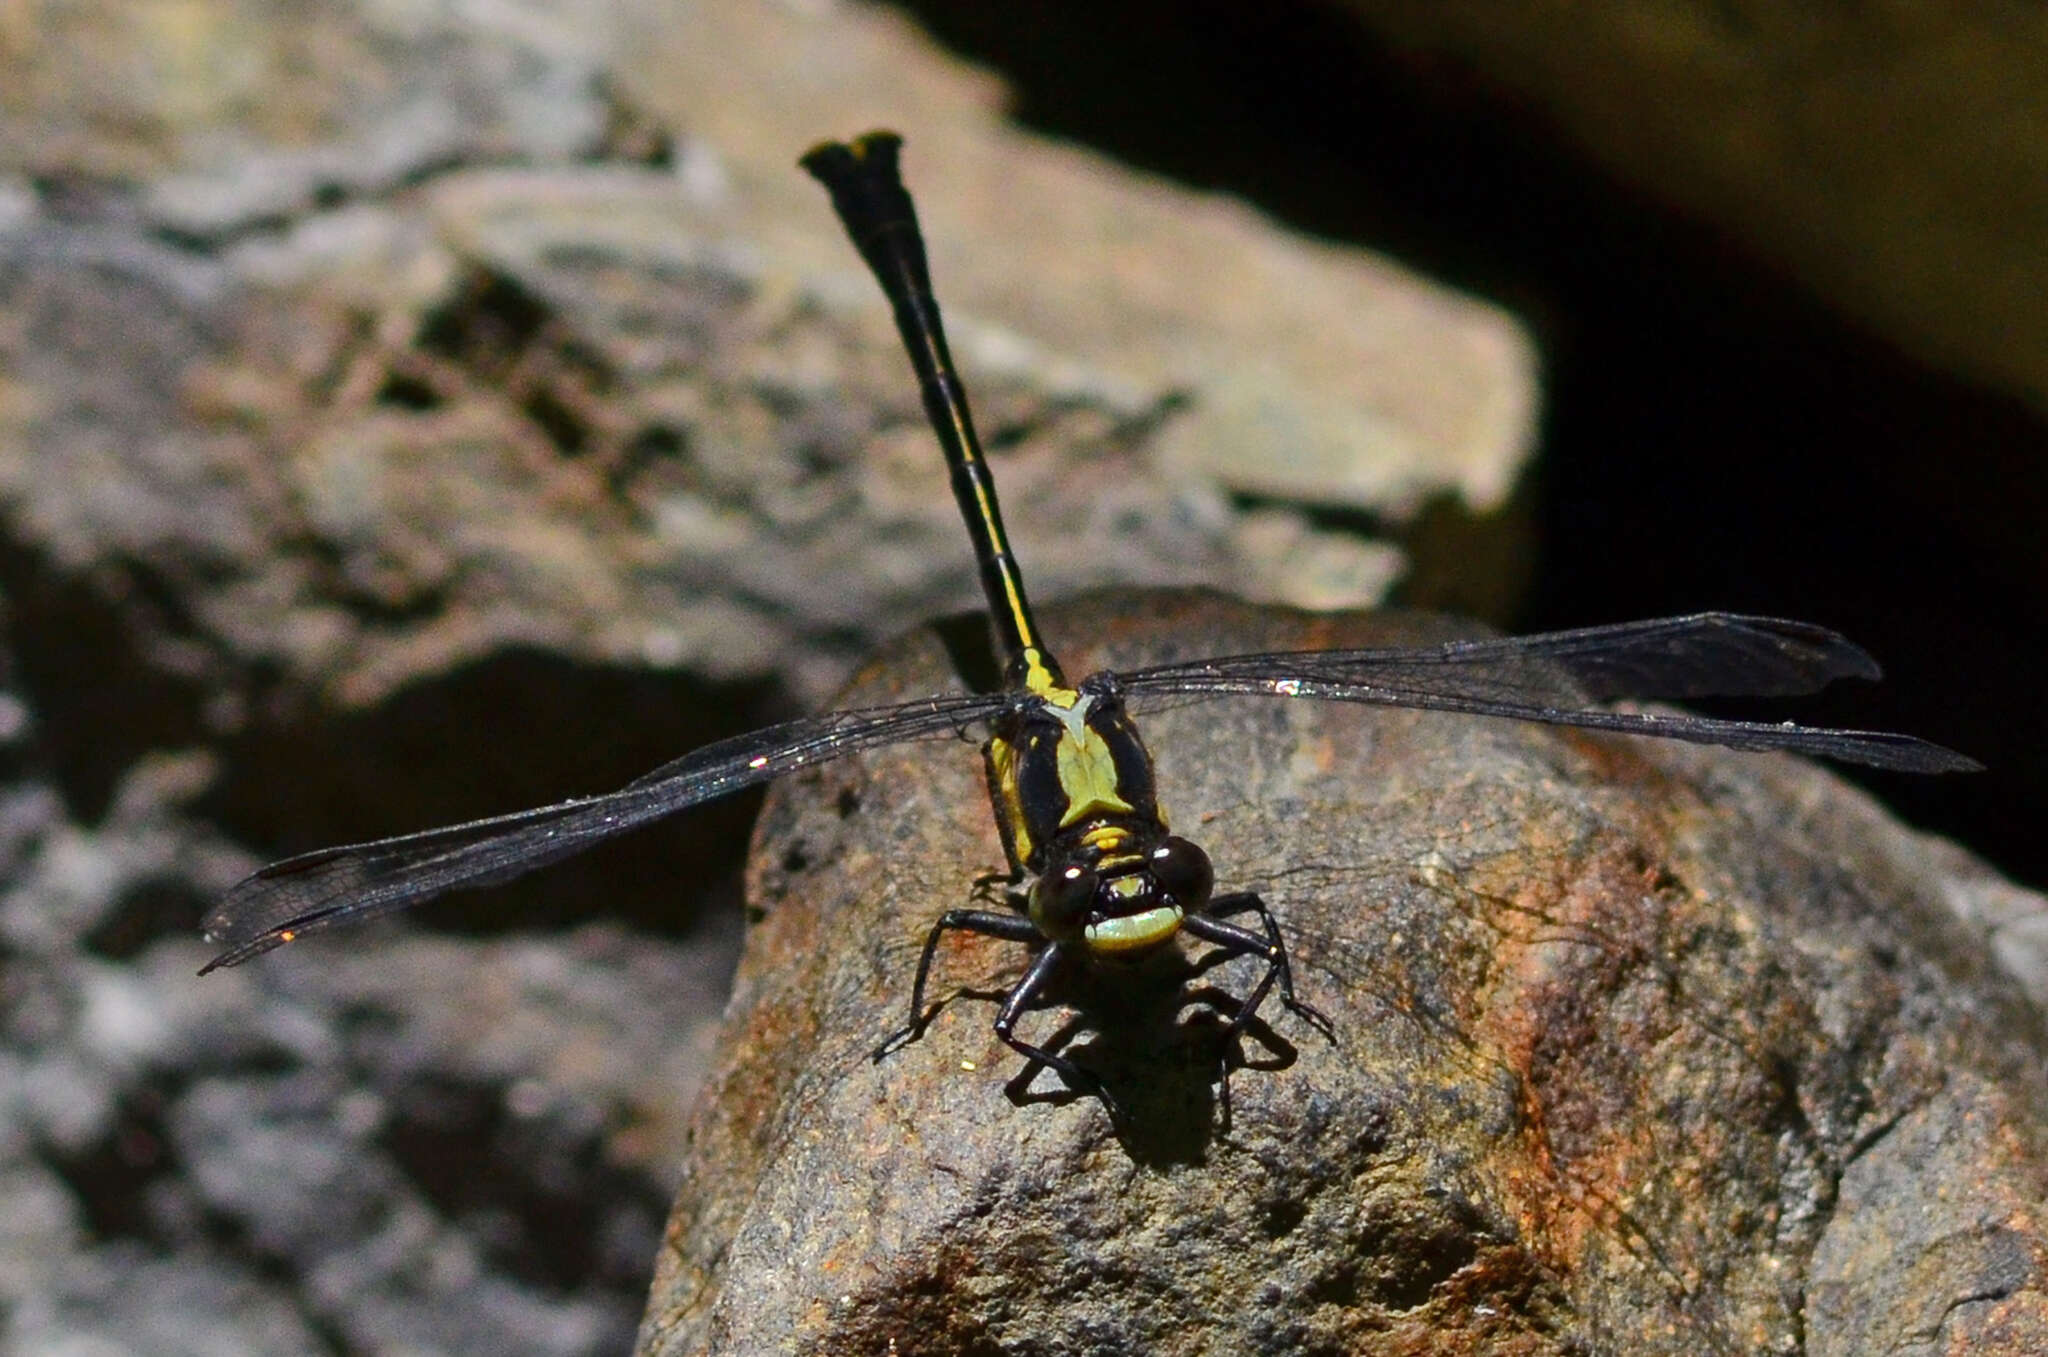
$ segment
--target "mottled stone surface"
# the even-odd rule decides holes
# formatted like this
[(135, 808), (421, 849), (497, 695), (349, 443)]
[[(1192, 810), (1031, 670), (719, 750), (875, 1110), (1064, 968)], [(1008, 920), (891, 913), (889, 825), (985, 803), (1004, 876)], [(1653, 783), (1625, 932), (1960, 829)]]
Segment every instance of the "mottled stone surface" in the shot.
[[(358, 936), (198, 981), (203, 905), (262, 856), (586, 793), (822, 696), (880, 637), (975, 599), (963, 544), (885, 309), (795, 157), (814, 140), (897, 120), (932, 221), (953, 330), (1038, 587), (1193, 579), (1307, 603), (1377, 599), (1401, 565), (1394, 546), (1320, 525), (1310, 508), (1343, 502), (1396, 526), (1432, 496), (1489, 508), (1519, 476), (1535, 417), (1530, 345), (1506, 316), (1365, 256), (1306, 242), (1248, 214), (1003, 129), (996, 91), (867, 7), (482, 0), (59, 2), (0, 6), (0, 1283), (0, 1349), (41, 1353), (606, 1353), (628, 1346), (732, 956), (746, 806), (715, 808), (586, 865), (432, 912), (492, 936)], [(1232, 363), (1256, 342), (1270, 371)], [(1235, 286), (1182, 288), (1199, 271)]]
[[(1306, 508), (1340, 504), (1400, 525), (1436, 496), (1493, 511), (1516, 482), (1534, 430), (1533, 353), (1504, 314), (1364, 255), (1291, 237), (1238, 205), (1143, 179), (1001, 126), (987, 91), (878, 13), (762, 4), (286, 7), (211, 0), (176, 7), (82, 6), (25, 28), (0, 105), (0, 382), (0, 497), (20, 538), (106, 590), (167, 589), (179, 604), (155, 643), (220, 687), (223, 720), (247, 665), (349, 706), (512, 645), (738, 680), (777, 675), (814, 698), (879, 638), (974, 597), (888, 315), (795, 156), (814, 141), (891, 121), (903, 130), (956, 340), (1039, 588), (1194, 581), (1314, 606), (1377, 601), (1400, 566), (1395, 549), (1317, 527)], [(1115, 554), (1071, 550), (1075, 537), (1118, 540)]]
[[(1333, 1044), (1273, 1003), (1232, 1082), (1228, 1128), (1213, 1085), (1211, 1007), (1256, 979), (1250, 966), (1074, 982), (1082, 1013), (1039, 1012), (1025, 1026), (1039, 1040), (1059, 1031), (1132, 1111), (1128, 1137), (1046, 1074), (1013, 1099), (1020, 1062), (993, 1037), (986, 1002), (1019, 973), (1016, 945), (964, 938), (942, 948), (936, 994), (952, 997), (923, 1038), (876, 1064), (868, 1053), (901, 1020), (922, 931), (1001, 859), (971, 743), (943, 739), (822, 767), (773, 793), (758, 829), (748, 891), (756, 919), (710, 1101), (700, 1112), (641, 1342), (645, 1353), (946, 1352), (1854, 1352), (1921, 1344), (2020, 1353), (2043, 1340), (2044, 1073), (2041, 1016), (1988, 943), (1944, 901), (1956, 860), (1817, 768), (1792, 761), (1457, 718), (1257, 698), (1178, 706), (1144, 721), (1174, 824), (1210, 848), (1223, 889), (1258, 888), (1283, 921), (1303, 993), (1336, 1021)], [(1446, 634), (1436, 621), (1259, 613), (1206, 597), (1152, 596), (1059, 607), (1041, 620), (1071, 668), (1254, 649), (1416, 641)], [(933, 640), (913, 638), (845, 694), (859, 703), (931, 691), (949, 672)]]
[[(642, 1304), (646, 1273), (729, 968), (733, 930), (712, 928), (683, 944), (596, 926), (567, 937), (484, 940), (363, 938), (202, 982), (194, 974), (208, 951), (191, 936), (188, 911), (247, 868), (249, 859), (187, 813), (205, 766), (188, 758), (139, 767), (100, 823), (77, 823), (48, 784), (21, 777), (0, 801), (0, 943), (7, 957), (0, 1007), (0, 1349), (11, 1353), (258, 1354), (390, 1351), (562, 1356), (623, 1351)], [(4, 748), (10, 760), (34, 749), (34, 732)]]

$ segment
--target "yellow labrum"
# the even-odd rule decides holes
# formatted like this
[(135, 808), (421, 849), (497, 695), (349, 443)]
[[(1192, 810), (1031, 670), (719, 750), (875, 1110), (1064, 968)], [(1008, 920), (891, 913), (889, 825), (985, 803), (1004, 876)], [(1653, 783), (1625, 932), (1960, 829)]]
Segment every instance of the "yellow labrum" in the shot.
[(1183, 913), (1178, 907), (1167, 905), (1132, 915), (1108, 918), (1087, 926), (1084, 936), (1085, 944), (1092, 953), (1103, 954), (1136, 951), (1162, 944), (1173, 937), (1180, 929)]

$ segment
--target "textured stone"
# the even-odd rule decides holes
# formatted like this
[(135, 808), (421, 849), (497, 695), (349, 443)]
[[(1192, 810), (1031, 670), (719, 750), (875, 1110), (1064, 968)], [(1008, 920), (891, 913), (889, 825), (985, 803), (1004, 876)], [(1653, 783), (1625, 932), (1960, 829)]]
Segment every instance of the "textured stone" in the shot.
[[(922, 932), (1001, 859), (972, 744), (947, 739), (872, 754), (792, 779), (772, 795), (758, 827), (749, 889), (756, 925), (641, 1336), (647, 1354), (919, 1351), (1730, 1352), (1861, 1351), (1911, 1335), (2022, 1353), (2040, 1332), (2044, 1121), (2041, 1018), (1987, 944), (1944, 903), (1946, 858), (1824, 771), (1797, 762), (1474, 719), (1259, 699), (1181, 705), (1144, 720), (1174, 825), (1210, 848), (1222, 889), (1258, 888), (1282, 921), (1303, 995), (1335, 1020), (1334, 1045), (1271, 1002), (1232, 1082), (1229, 1126), (1211, 1083), (1215, 1032), (1205, 1014), (1256, 979), (1250, 965), (1075, 983), (1080, 1015), (1032, 1014), (1034, 1040), (1059, 1031), (1132, 1113), (1128, 1136), (1042, 1071), (1026, 1096), (984, 1001), (1019, 974), (1021, 948), (975, 937), (941, 947), (935, 993), (950, 998), (922, 1039), (875, 1063), (868, 1052), (901, 1021)], [(1153, 595), (1062, 606), (1041, 619), (1070, 668), (1255, 649), (1412, 642), (1447, 634), (1439, 621), (1254, 612), (1212, 598)], [(944, 653), (926, 636), (871, 667), (845, 700), (868, 703), (932, 690), (946, 681)]]
[[(900, 122), (961, 359), (1001, 467), (1020, 546), (1041, 590), (1192, 581), (1306, 605), (1380, 600), (1401, 566), (1395, 548), (1319, 527), (1310, 508), (1342, 505), (1398, 526), (1435, 498), (1497, 509), (1522, 469), (1534, 426), (1533, 353), (1505, 315), (1363, 254), (1292, 237), (1239, 205), (1166, 186), (1001, 127), (985, 91), (887, 16), (857, 7), (384, 4), (301, 9), (210, 0), (176, 7), (74, 6), (1, 69), (0, 145), (27, 183), (0, 220), (0, 496), (13, 534), (111, 597), (168, 593), (174, 617), (134, 616), (154, 663), (205, 683), (216, 721), (234, 721), (250, 666), (275, 672), (285, 692), (356, 707), (511, 646), (749, 682), (774, 677), (814, 699), (881, 637), (975, 599), (888, 315), (795, 156), (819, 138)], [(878, 108), (858, 92), (881, 85), (902, 101)], [(1118, 542), (1116, 552), (1072, 550), (1081, 537)]]

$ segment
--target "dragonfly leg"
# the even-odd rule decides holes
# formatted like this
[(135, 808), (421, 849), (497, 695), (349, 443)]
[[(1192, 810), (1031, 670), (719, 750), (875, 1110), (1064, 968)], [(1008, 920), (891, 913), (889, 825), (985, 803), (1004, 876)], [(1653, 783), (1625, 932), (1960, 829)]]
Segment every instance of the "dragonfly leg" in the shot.
[[(1235, 1037), (1256, 1011), (1277, 980), (1283, 1004), (1329, 1040), (1334, 1040), (1334, 1026), (1322, 1012), (1296, 996), (1288, 954), (1275, 919), (1258, 894), (1248, 892), (1216, 898), (1202, 914), (1190, 914), (1182, 921), (1185, 932), (1223, 948), (1232, 955), (1258, 956), (1267, 962), (1266, 972), (1228, 1025), (1226, 1037)], [(1224, 921), (1225, 917), (1248, 912), (1256, 913), (1264, 924), (1263, 935)]]
[(936, 950), (943, 935), (952, 931), (972, 932), (1024, 943), (1043, 942), (1043, 936), (1027, 918), (1014, 914), (983, 910), (955, 909), (942, 914), (927, 934), (915, 976), (910, 1006), (910, 1021), (902, 1028), (892, 1033), (872, 1054), (876, 1062), (921, 1036), (932, 1015), (925, 1012), (925, 993)]
[(1097, 1078), (1066, 1058), (1014, 1036), (1015, 1025), (1062, 960), (1061, 944), (1046, 945), (1026, 973), (1005, 998), (994, 1024), (995, 1032), (1009, 1047), (1029, 1060), (1052, 1070), (1072, 1088), (1098, 1098), (1114, 1125), (1120, 1128), (1126, 1125), (1123, 1109)]
[(1021, 900), (1022, 894), (1019, 884), (1023, 875), (1017, 870), (998, 870), (992, 869), (981, 873), (974, 880), (970, 897), (976, 901), (992, 904)]

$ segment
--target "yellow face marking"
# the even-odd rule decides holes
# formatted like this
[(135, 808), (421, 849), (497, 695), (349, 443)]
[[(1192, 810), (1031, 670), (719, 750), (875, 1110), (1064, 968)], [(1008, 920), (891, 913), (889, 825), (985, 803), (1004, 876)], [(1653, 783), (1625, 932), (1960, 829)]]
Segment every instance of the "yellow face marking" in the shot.
[(1086, 927), (1084, 934), (1085, 945), (1093, 952), (1107, 954), (1135, 951), (1157, 946), (1172, 938), (1180, 929), (1183, 911), (1176, 906), (1166, 905), (1134, 915), (1107, 919)]

